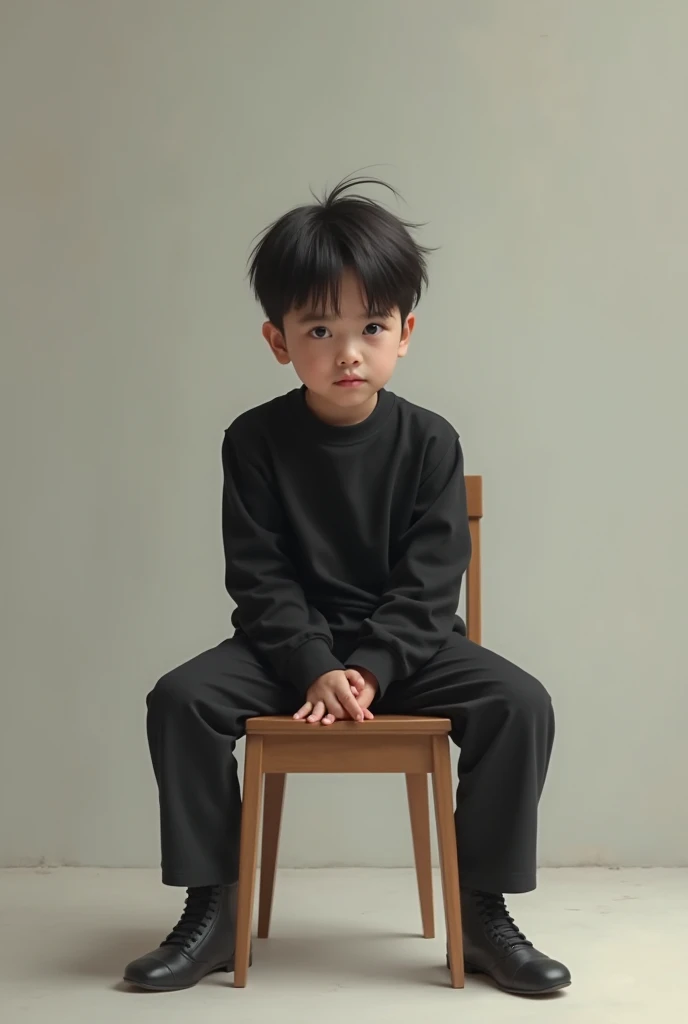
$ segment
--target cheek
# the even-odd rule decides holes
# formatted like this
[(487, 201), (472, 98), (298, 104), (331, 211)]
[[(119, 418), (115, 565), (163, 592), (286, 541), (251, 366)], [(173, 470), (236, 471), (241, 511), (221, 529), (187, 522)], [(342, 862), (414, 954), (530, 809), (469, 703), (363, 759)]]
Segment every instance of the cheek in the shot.
[(394, 340), (387, 344), (382, 345), (375, 349), (371, 354), (371, 362), (381, 368), (387, 368), (393, 365), (396, 360), (398, 352), (398, 341)]
[(320, 345), (311, 345), (307, 343), (303, 343), (295, 348), (292, 358), (293, 362), (296, 367), (301, 367), (306, 370), (317, 371), (319, 368), (331, 366), (331, 355), (328, 355), (327, 349)]

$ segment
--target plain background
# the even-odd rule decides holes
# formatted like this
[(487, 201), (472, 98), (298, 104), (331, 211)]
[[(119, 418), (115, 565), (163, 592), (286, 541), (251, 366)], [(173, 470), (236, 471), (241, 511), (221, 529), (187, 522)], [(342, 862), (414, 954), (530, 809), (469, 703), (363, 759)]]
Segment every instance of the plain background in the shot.
[[(449, 417), (463, 436), (468, 471), (485, 475), (484, 642), (538, 674), (553, 694), (558, 716), (558, 743), (542, 808), (541, 861), (547, 864), (688, 865), (685, 635), (688, 506), (686, 309), (688, 253), (687, 6), (683, 0), (289, 0), (1, 0), (0, 9), (2, 552), (1, 864), (155, 865), (159, 860), (156, 792), (144, 739), (144, 697), (161, 673), (228, 636), (231, 606), (224, 592), (220, 523), (220, 447), (224, 429), (240, 411), (294, 386), (293, 374), (271, 362), (244, 274), (251, 238), (270, 220), (350, 172), (371, 164), (405, 195), (402, 215), (425, 222), (420, 238), (437, 247), (412, 351), (393, 382), (396, 391)], [(326, 777), (290, 780), (282, 862), (289, 865), (412, 863), (402, 780)]]

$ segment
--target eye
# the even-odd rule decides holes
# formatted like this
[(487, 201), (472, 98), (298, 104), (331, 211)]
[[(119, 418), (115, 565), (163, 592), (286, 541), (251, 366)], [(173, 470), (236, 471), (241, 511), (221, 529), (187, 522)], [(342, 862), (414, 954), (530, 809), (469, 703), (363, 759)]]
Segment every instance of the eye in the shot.
[(321, 325), (314, 328), (308, 333), (312, 336), (317, 339), (324, 339), (330, 336), (330, 332), (326, 327)]
[(364, 333), (370, 336), (376, 336), (384, 331), (383, 325), (376, 323), (370, 323), (364, 328)]

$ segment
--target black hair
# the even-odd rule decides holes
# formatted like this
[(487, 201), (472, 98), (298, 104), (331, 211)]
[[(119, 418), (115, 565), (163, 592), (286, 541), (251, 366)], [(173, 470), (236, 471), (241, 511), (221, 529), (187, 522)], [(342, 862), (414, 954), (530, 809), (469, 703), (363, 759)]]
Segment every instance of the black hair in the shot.
[(426, 257), (431, 250), (418, 244), (408, 230), (420, 226), (403, 220), (373, 200), (348, 190), (371, 184), (384, 186), (399, 198), (394, 188), (378, 178), (346, 177), (319, 201), (290, 210), (266, 228), (250, 254), (249, 281), (269, 320), (282, 330), (284, 313), (312, 302), (314, 309), (324, 313), (329, 306), (339, 315), (340, 282), (343, 270), (351, 267), (360, 279), (370, 314), (387, 314), (398, 307), (403, 322), (419, 300), (423, 287), (428, 285)]

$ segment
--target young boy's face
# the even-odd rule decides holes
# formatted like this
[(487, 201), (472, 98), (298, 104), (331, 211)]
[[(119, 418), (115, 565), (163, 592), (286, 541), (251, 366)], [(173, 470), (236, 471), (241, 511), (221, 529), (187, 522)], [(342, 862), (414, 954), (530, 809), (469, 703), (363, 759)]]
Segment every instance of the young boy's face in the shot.
[(278, 361), (284, 365), (292, 363), (298, 376), (307, 388), (307, 400), (313, 411), (323, 419), (334, 424), (354, 424), (366, 418), (375, 407), (378, 391), (387, 384), (393, 373), (397, 359), (405, 356), (415, 321), (411, 313), (403, 325), (398, 308), (385, 316), (369, 315), (358, 277), (351, 271), (344, 271), (341, 283), (339, 317), (331, 309), (323, 316), (308, 307), (290, 310), (284, 317), (284, 331), (269, 322), (264, 325), (263, 333)]

